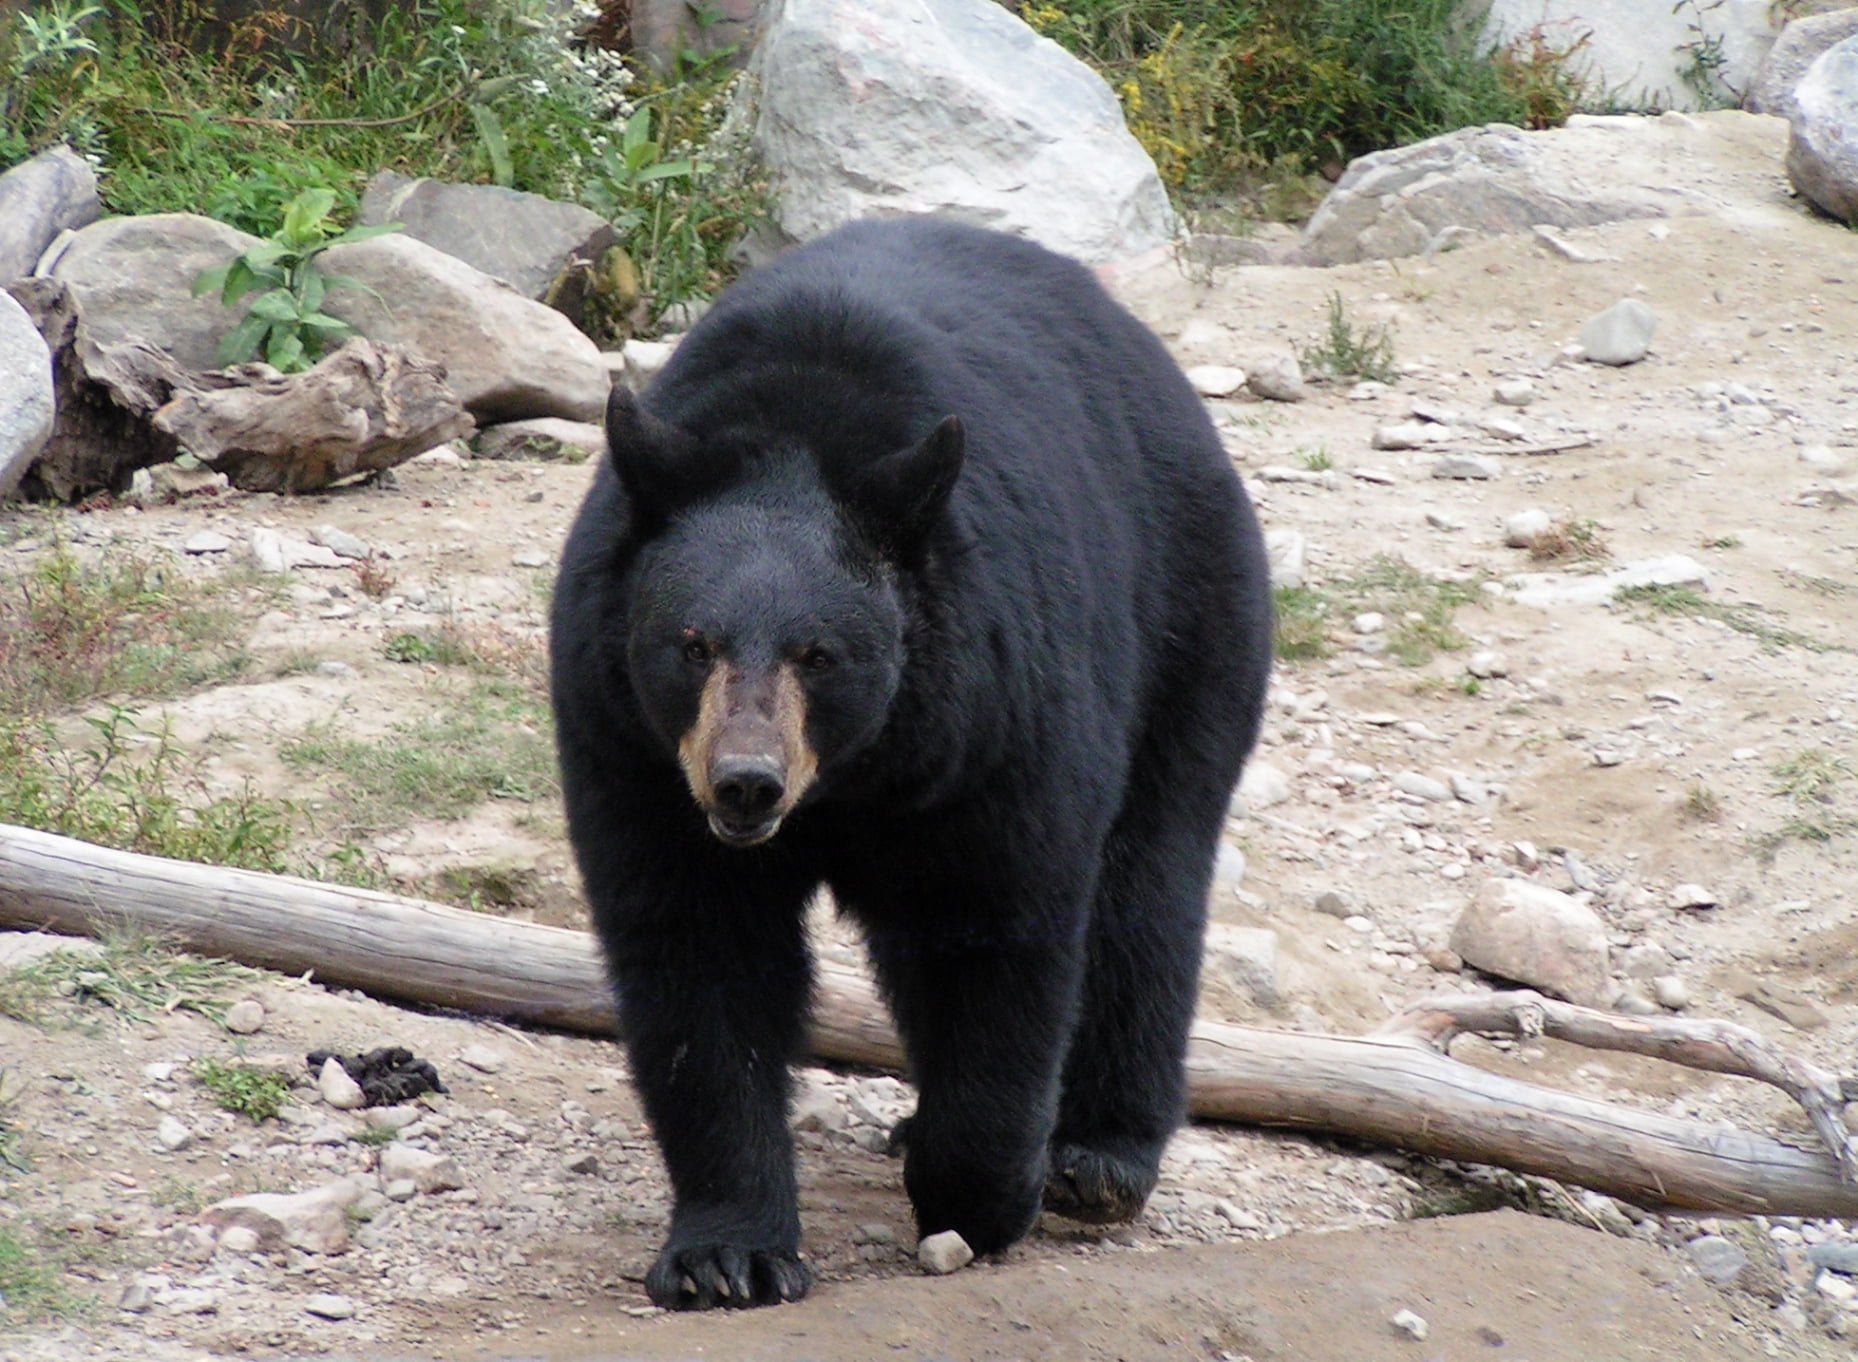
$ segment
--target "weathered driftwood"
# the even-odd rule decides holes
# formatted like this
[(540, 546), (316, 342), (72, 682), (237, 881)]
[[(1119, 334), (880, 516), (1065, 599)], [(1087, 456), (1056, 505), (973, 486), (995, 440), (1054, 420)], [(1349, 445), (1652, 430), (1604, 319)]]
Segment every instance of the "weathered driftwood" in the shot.
[(126, 487), (134, 470), (169, 461), (184, 451), (226, 475), (234, 486), (253, 491), (307, 491), (354, 474), (383, 469), (473, 431), (475, 423), (445, 383), (445, 369), (400, 347), (353, 339), (305, 373), (285, 376), (259, 364), (197, 374), (180, 366), (167, 352), (148, 342), (98, 343), (89, 335), (73, 292), (56, 279), (22, 279), (9, 288), (38, 326), (52, 352), (57, 416), (52, 435), (27, 475), (28, 488), (63, 501)]
[[(1602, 1103), (1492, 1074), (1451, 1060), (1440, 1051), (1450, 1035), (1465, 1029), (1555, 1036), (1765, 1079), (1828, 1106), (1840, 1088), (1830, 1077), (1765, 1045), (1754, 1033), (1719, 1023), (1619, 1018), (1526, 995), (1431, 1000), (1416, 1005), (1371, 1036), (1351, 1038), (1266, 1031), (1201, 1020), (1194, 1027), (1188, 1058), (1191, 1111), (1203, 1118), (1347, 1135), (1435, 1156), (1492, 1164), (1583, 1185), (1651, 1207), (1718, 1212), (1858, 1216), (1858, 1186), (1842, 1177), (1839, 1159), (1824, 1149)], [(38, 832), (0, 825), (0, 926), (94, 934), (118, 924), (171, 939), (188, 948), (395, 998), (501, 1015), (577, 1031), (611, 1032), (616, 1024), (596, 944), (587, 934), (501, 919), (371, 891), (117, 852)], [(870, 981), (854, 970), (821, 961), (810, 1045), (823, 1058), (895, 1068), (903, 1056)]]

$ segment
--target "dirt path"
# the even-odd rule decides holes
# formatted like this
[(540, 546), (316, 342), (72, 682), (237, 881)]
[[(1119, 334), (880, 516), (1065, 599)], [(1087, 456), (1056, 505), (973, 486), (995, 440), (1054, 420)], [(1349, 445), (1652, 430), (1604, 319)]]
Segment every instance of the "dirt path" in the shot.
[[(1258, 267), (1223, 272), (1210, 287), (1167, 268), (1124, 282), (1125, 295), (1189, 363), (1237, 363), (1316, 340), (1333, 291), (1354, 325), (1387, 324), (1405, 372), (1388, 388), (1328, 387), (1297, 406), (1232, 399), (1213, 408), (1272, 528), (1304, 535), (1308, 590), (1327, 609), (1332, 654), (1281, 668), (1261, 761), (1283, 775), (1282, 796), (1228, 827), (1247, 868), (1215, 889), (1215, 921), (1275, 933), (1268, 988), (1217, 951), (1209, 964), (1205, 1010), (1240, 1022), (1357, 1032), (1425, 992), (1471, 985), (1439, 948), (1478, 883), (1510, 872), (1586, 896), (1606, 922), (1621, 983), (1646, 1007), (1656, 978), (1675, 980), (1691, 1011), (1754, 1025), (1829, 1067), (1849, 1070), (1858, 1034), (1854, 925), (1858, 665), (1858, 238), (1788, 203), (1767, 133), (1725, 151), (1723, 215), (1568, 231), (1586, 265), (1522, 236), (1429, 258), (1318, 271)], [(1847, 1278), (1814, 1279), (1805, 1248), (1848, 1238), (1848, 1226), (1781, 1220), (1734, 1226), (1645, 1217), (1572, 1194), (1559, 1207), (1576, 1225), (1509, 1212), (1413, 1221), (1414, 1212), (1491, 1204), (1481, 1185), (1401, 1157), (1236, 1129), (1184, 1131), (1142, 1224), (1104, 1237), (1051, 1221), (1004, 1261), (929, 1280), (913, 1265), (898, 1166), (875, 1149), (908, 1095), (890, 1079), (810, 1071), (800, 1109), (806, 1247), (821, 1284), (804, 1305), (745, 1317), (670, 1318), (647, 1312), (638, 1281), (665, 1223), (664, 1181), (612, 1046), (406, 1012), (276, 978), (238, 985), (266, 1006), (264, 1030), (243, 1040), (184, 1012), (132, 1023), (71, 998), (42, 1026), (0, 1016), (0, 1060), (27, 1173), (1, 1165), (0, 1226), (50, 1246), (88, 1309), (0, 1335), (0, 1359), (259, 1356), (905, 1358), (1809, 1358), (1849, 1356)], [(113, 541), (205, 578), (225, 567), (178, 551), (194, 531), (338, 526), (374, 545), (393, 584), (376, 600), (344, 572), (301, 571), (254, 623), (245, 678), (165, 706), (218, 789), (249, 779), (315, 813), (319, 856), (347, 848), (405, 885), (573, 926), (582, 922), (557, 803), (529, 764), (546, 734), (529, 685), (550, 563), (589, 469), (436, 461), (405, 467), (395, 484), (294, 500), (259, 497), (64, 518), (80, 555)], [(411, 1138), (459, 1162), (464, 1188), (373, 1207), (346, 1254), (227, 1252), (197, 1229), (199, 1208), (235, 1192), (308, 1188), (374, 1167), (378, 1141), (304, 1089), (264, 1128), (222, 1112), (186, 1075), (197, 1058), (391, 1043), (433, 1058), (454, 1089)], [(1616, 1056), (1465, 1041), (1456, 1056), (1605, 1098), (1768, 1129), (1802, 1130), (1784, 1098), (1754, 1086)], [(352, 772), (285, 747), (345, 738), (488, 753), (504, 782), (455, 814), (362, 804)], [(1500, 449), (1489, 422), (1517, 422), (1528, 445), (1591, 434), (1588, 447), (1535, 456), (1494, 453), (1500, 476), (1467, 482), (1432, 477), (1439, 449), (1373, 450), (1376, 427), (1412, 418), (1415, 401), (1459, 432), (1445, 448)], [(1707, 581), (1660, 602), (1526, 603), (1530, 572), (1578, 583), (1595, 570), (1677, 553), (1695, 559)], [(1651, 356), (1619, 370), (1560, 357), (1586, 318), (1629, 295), (1659, 314)], [(1611, 556), (1544, 564), (1502, 542), (1505, 517), (1530, 508), (1577, 528)], [(1474, 599), (1448, 613), (1463, 641), (1406, 666), (1395, 635), (1453, 579)], [(1366, 582), (1391, 556), (1431, 583), (1358, 634)], [(1700, 1278), (1691, 1242), (1710, 1229), (1740, 1246), (1751, 1265), (1726, 1289)], [(44, 521), (0, 511), (0, 564), (25, 565), (47, 550)], [(390, 661), (390, 639), (463, 638), (476, 661)], [(1484, 802), (1413, 795), (1396, 776), (1460, 777)], [(1495, 403), (1494, 386), (1522, 377), (1537, 395), (1523, 408)], [(1821, 757), (1822, 799), (1782, 772)], [(348, 1300), (344, 1319), (305, 1310), (318, 1291)], [(176, 1152), (155, 1139), (163, 1115), (192, 1132)], [(1685, 883), (1706, 886), (1716, 907), (1673, 907)], [(1404, 1308), (1430, 1325), (1423, 1343), (1388, 1322)], [(496, 1052), (494, 1073), (459, 1061), (474, 1044)]]

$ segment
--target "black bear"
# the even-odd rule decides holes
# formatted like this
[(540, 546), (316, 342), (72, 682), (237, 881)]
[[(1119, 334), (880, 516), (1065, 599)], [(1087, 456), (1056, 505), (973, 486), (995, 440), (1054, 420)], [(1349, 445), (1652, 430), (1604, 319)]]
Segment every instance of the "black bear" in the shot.
[(655, 1303), (686, 1309), (798, 1299), (807, 1288), (786, 1104), (810, 990), (803, 908), (822, 883), (860, 926), (907, 1052), (920, 1104), (906, 1127), (904, 1179), (921, 1235), (955, 1229), (982, 1255), (1014, 1243), (1045, 1207), (1092, 1222), (1133, 1218), (1155, 1185), (1162, 1149), (1184, 1113), (1183, 1050), (1194, 1004), (1210, 868), (1230, 794), (1259, 728), (1273, 638), (1266, 562), (1254, 514), (1199, 400), (1155, 337), (1110, 299), (1084, 267), (1021, 240), (933, 219), (857, 223), (779, 258), (726, 290), (640, 399), (617, 387), (606, 410), (609, 450), (566, 543), (552, 619), (552, 684), (569, 831), (615, 988), (633, 1074), (675, 1194), (669, 1238), (645, 1282)]

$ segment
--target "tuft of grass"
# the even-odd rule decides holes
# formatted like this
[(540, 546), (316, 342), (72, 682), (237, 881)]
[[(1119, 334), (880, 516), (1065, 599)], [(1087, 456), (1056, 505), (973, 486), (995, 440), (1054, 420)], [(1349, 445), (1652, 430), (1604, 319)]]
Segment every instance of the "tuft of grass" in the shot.
[(1316, 660), (1330, 656), (1334, 650), (1325, 630), (1331, 603), (1326, 593), (1310, 587), (1279, 587), (1274, 590), (1275, 605), (1274, 648), (1279, 661), (1292, 662)]
[[(30, 1171), (31, 1164), (22, 1147), (22, 1132), (12, 1119), (11, 1110), (18, 1098), (18, 1088), (9, 1070), (0, 1067), (0, 1169), (23, 1173)], [(0, 1011), (6, 1011), (4, 1003), (5, 980), (0, 979)]]
[(247, 1117), (257, 1125), (277, 1117), (292, 1087), (290, 1077), (278, 1071), (237, 1062), (202, 1059), (193, 1066), (192, 1075), (196, 1083), (212, 1094), (220, 1108)]
[(1326, 302), (1326, 330), (1324, 339), (1316, 345), (1299, 350), (1299, 360), (1306, 375), (1333, 380), (1357, 378), (1390, 383), (1397, 379), (1393, 341), (1386, 327), (1378, 325), (1357, 328), (1350, 321), (1340, 292), (1331, 291)]
[(1599, 562), (1612, 556), (1598, 523), (1591, 519), (1564, 519), (1554, 523), (1545, 531), (1535, 537), (1530, 546), (1530, 557), (1535, 561), (1556, 562), (1572, 561), (1584, 563)]
[(1741, 547), (1742, 542), (1738, 536), (1733, 534), (1724, 534), (1713, 536), (1707, 536), (1701, 542), (1701, 546), (1706, 549), (1727, 550)]
[(511, 910), (532, 906), (537, 900), (540, 881), (536, 872), (530, 868), (511, 866), (477, 865), (447, 867), (437, 873), (434, 886), (441, 901), (474, 911), (504, 914)]
[(11, 1325), (24, 1325), (61, 1319), (84, 1311), (90, 1302), (74, 1294), (65, 1286), (61, 1246), (48, 1235), (34, 1232), (30, 1221), (0, 1221), (0, 1320)]
[(333, 724), (316, 725), (279, 750), (284, 761), (302, 770), (326, 770), (338, 777), (337, 801), (345, 813), (344, 832), (398, 826), (415, 817), (458, 818), (489, 798), (531, 801), (554, 794), (558, 786), (549, 715), (537, 696), (507, 684), (484, 680), (452, 707), (425, 718), (399, 723), (382, 739), (358, 740), (340, 736)]
[(85, 716), (92, 740), (84, 745), (63, 741), (53, 724), (0, 721), (0, 820), (110, 847), (176, 859), (281, 873), (288, 868), (289, 809), (255, 793), (248, 784), (232, 795), (211, 793), (200, 769), (174, 739), (166, 721), (152, 732), (138, 724), (135, 711), (111, 705), (102, 716)]
[(13, 988), (0, 999), (9, 1014), (38, 1022), (53, 998), (68, 997), (75, 1005), (98, 1003), (133, 1021), (147, 1022), (158, 1014), (189, 1010), (220, 1024), (236, 993), (261, 977), (259, 972), (233, 963), (183, 954), (147, 936), (121, 930), (102, 937), (100, 953), (55, 952), (13, 972)]
[(0, 575), (0, 714), (41, 714), (113, 694), (161, 697), (238, 676), (249, 660), (235, 639), (239, 617), (214, 590), (193, 585), (151, 560), (111, 547), (84, 563), (61, 541), (24, 569)]
[(1802, 749), (1774, 765), (1771, 772), (1776, 793), (1796, 804), (1831, 804), (1838, 788), (1853, 771), (1849, 761), (1822, 748)]
[(1647, 613), (1711, 619), (1754, 639), (1767, 651), (1777, 651), (1783, 647), (1798, 646), (1817, 652), (1842, 650), (1844, 645), (1829, 643), (1770, 622), (1762, 608), (1749, 605), (1734, 605), (1709, 599), (1693, 586), (1648, 584), (1615, 588), (1615, 601), (1637, 606)]
[(1440, 651), (1459, 651), (1468, 643), (1452, 622), (1457, 609), (1480, 598), (1475, 581), (1452, 581), (1431, 577), (1396, 556), (1382, 554), (1374, 557), (1359, 573), (1338, 586), (1349, 598), (1349, 614), (1375, 610), (1388, 617), (1387, 652), (1408, 666), (1422, 665)]
[(1785, 585), (1820, 596), (1829, 598), (1847, 595), (1852, 589), (1849, 584), (1838, 580), (1783, 568), (1778, 574)]
[(1687, 790), (1680, 806), (1681, 815), (1690, 822), (1715, 822), (1721, 817), (1721, 801), (1716, 792), (1700, 782), (1694, 782)]
[(1309, 471), (1320, 472), (1334, 470), (1335, 464), (1333, 456), (1325, 446), (1318, 446), (1312, 449), (1306, 448), (1297, 451), (1296, 455), (1302, 468)]

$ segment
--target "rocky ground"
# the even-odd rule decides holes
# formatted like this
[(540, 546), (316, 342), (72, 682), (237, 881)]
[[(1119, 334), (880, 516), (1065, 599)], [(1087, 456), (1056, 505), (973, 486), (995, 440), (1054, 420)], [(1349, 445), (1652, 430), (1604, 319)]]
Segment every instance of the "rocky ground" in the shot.
[[(1858, 694), (1858, 237), (1791, 204), (1772, 148), (1757, 136), (1720, 169), (1721, 212), (1473, 242), (1432, 258), (1314, 269), (1147, 270), (1117, 285), (1187, 364), (1246, 367), (1321, 341), (1332, 292), (1355, 330), (1387, 326), (1400, 370), (1395, 382), (1322, 385), (1297, 404), (1233, 395), (1210, 404), (1283, 555), (1302, 545), (1303, 609), (1322, 620), (1331, 648), (1279, 669), (1266, 736), (1222, 857), (1204, 1011), (1249, 1024), (1357, 1034), (1426, 993), (1488, 986), (1452, 950), (1454, 924), (1485, 880), (1511, 876), (1565, 892), (1599, 915), (1611, 957), (1587, 985), (1621, 1010), (1729, 1018), (1824, 1066), (1849, 1072), (1858, 1029), (1852, 754)], [(1858, 1329), (1857, 1247), (1842, 1222), (1654, 1217), (1603, 1199), (1321, 1140), (1201, 1125), (1180, 1134), (1144, 1220), (1106, 1234), (1050, 1220), (1002, 1261), (931, 1279), (916, 1265), (899, 1169), (881, 1143), (909, 1093), (888, 1076), (807, 1070), (796, 1112), (813, 1295), (804, 1305), (738, 1317), (664, 1317), (638, 1285), (665, 1222), (663, 1178), (614, 1046), (405, 1009), (276, 975), (228, 983), (263, 1008), (245, 1035), (184, 1009), (112, 1013), (77, 985), (33, 1023), (0, 1015), (13, 1164), (0, 1164), (0, 1225), (63, 1267), (69, 1312), (0, 1334), (0, 1358), (403, 1357), (1239, 1357), (1826, 1358), (1848, 1356)], [(283, 593), (253, 599), (242, 676), (158, 707), (219, 789), (248, 779), (316, 819), (307, 850), (358, 857), (402, 882), (569, 926), (581, 921), (556, 802), (532, 767), (541, 721), (531, 686), (550, 562), (590, 472), (584, 463), (484, 463), (441, 455), (399, 469), (391, 483), (296, 499), (250, 496), (0, 521), (7, 570), (37, 562), (57, 533), (82, 557), (126, 546), (201, 579), (236, 571), (257, 528), (304, 540), (326, 525), (362, 540), (384, 581), (341, 568), (293, 568)], [(1462, 1039), (1454, 1057), (1612, 1102), (1810, 1139), (1790, 1102), (1772, 1089), (1627, 1056)], [(403, 1110), (343, 1112), (306, 1084), (262, 1127), (223, 1110), (191, 1076), (198, 1060), (401, 1045), (436, 1063), (451, 1092)], [(444, 721), (488, 713), (475, 741), (511, 772), (497, 798), (361, 818), (353, 775), (286, 746), (344, 738), (413, 743)], [(324, 1189), (357, 1178), (292, 1245), (205, 1209), (238, 1194)], [(1570, 357), (1581, 325), (1622, 298), (1639, 298), (1658, 318), (1648, 357), (1617, 369)], [(1605, 572), (1682, 555), (1690, 588), (1617, 601)], [(1559, 558), (1507, 545), (1526, 511), (1560, 532)], [(474, 665), (407, 656), (404, 635), (466, 640)]]

